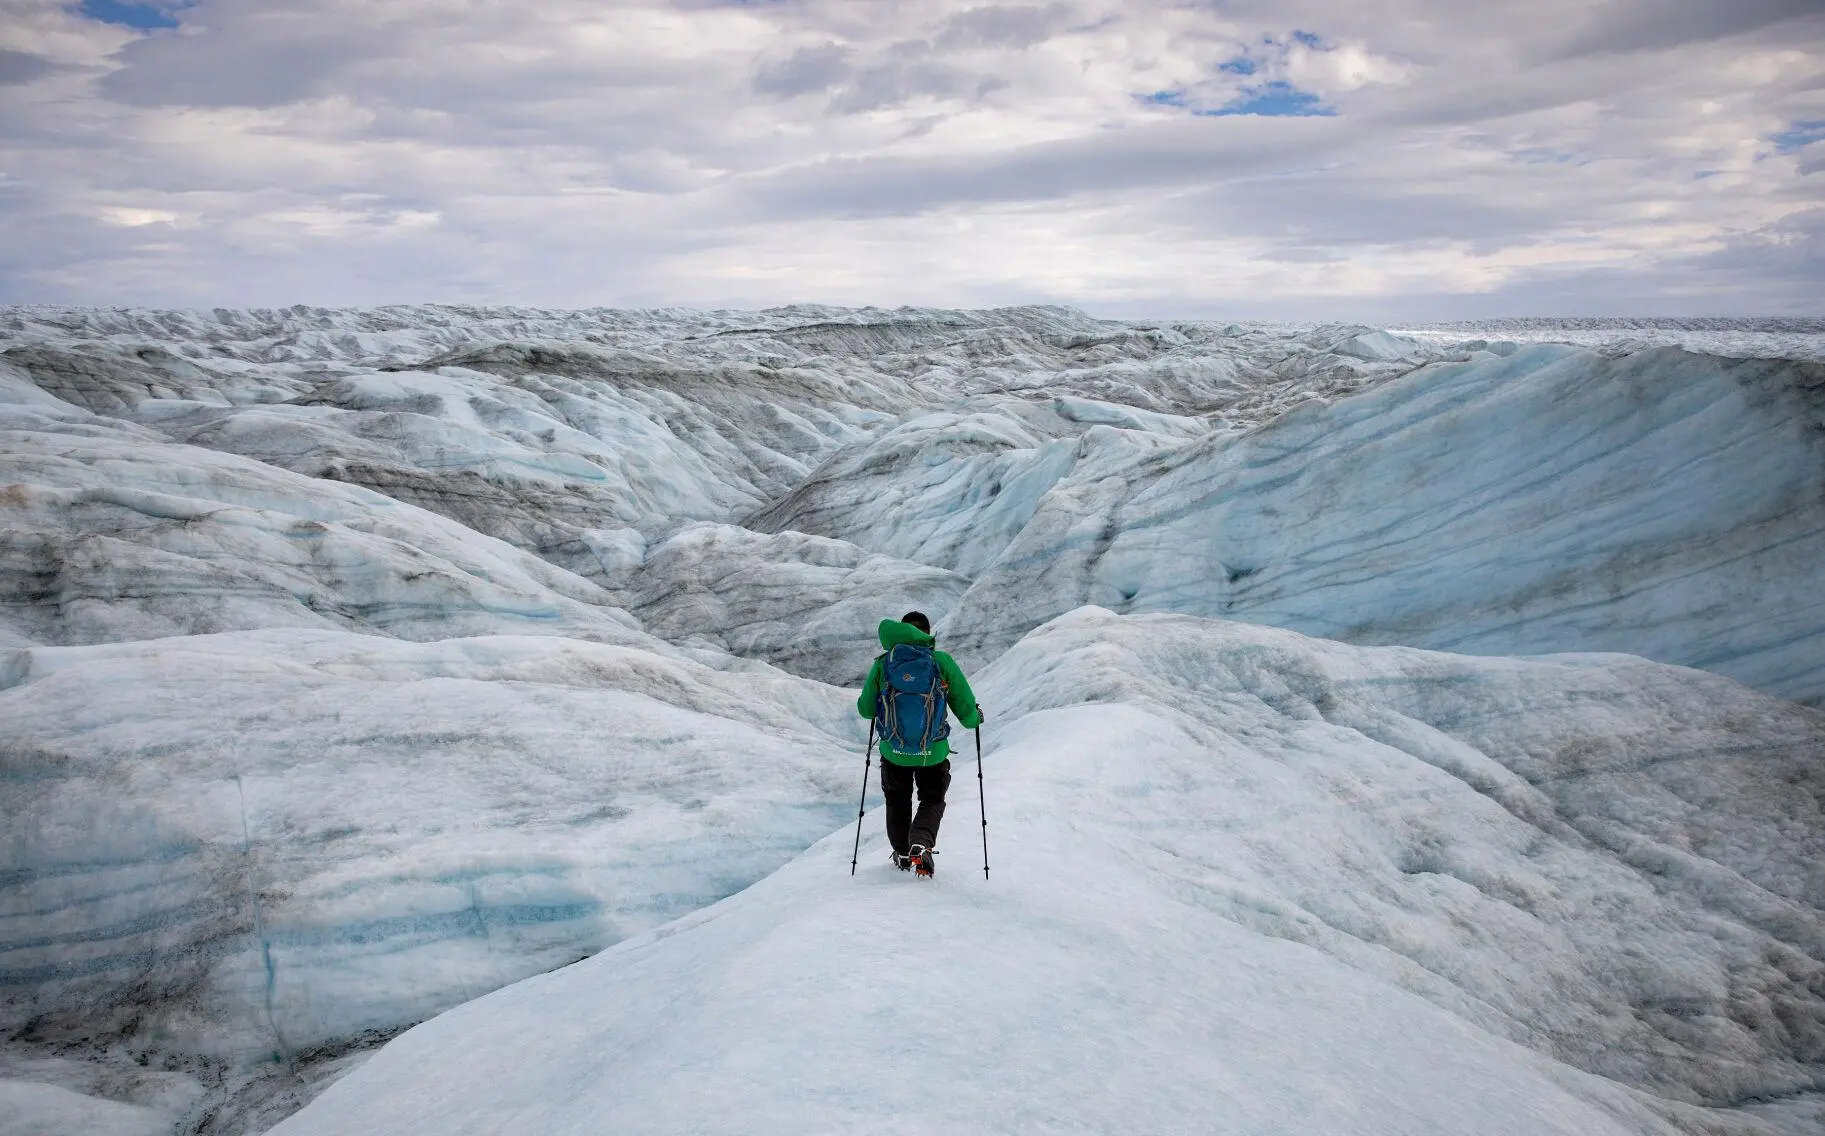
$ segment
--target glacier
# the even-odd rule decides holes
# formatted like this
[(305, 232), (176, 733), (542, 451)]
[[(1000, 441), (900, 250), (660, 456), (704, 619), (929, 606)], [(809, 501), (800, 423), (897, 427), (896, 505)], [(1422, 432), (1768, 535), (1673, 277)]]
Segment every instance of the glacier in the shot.
[[(1615, 655), (1489, 660), (1395, 648), (1355, 648), (1250, 625), (1083, 609), (1049, 623), (993, 663), (980, 685), (1002, 724), (989, 730), (991, 880), (978, 871), (973, 834), (949, 843), (935, 884), (914, 883), (886, 863), (886, 841), (870, 831), (864, 873), (851, 884), (847, 828), (743, 894), (566, 969), (498, 992), (413, 1029), (275, 1131), (279, 1134), (549, 1132), (855, 1131), (1272, 1132), (1765, 1133), (1751, 1118), (1697, 1105), (1812, 1085), (1821, 1050), (1818, 777), (1825, 727), (1819, 715), (1714, 677)], [(1774, 791), (1798, 776), (1814, 793)]]
[(231, 1088), (239, 1076), (332, 1058), (509, 981), (561, 965), (744, 887), (850, 813), (853, 708), (839, 691), (725, 655), (710, 667), (677, 651), (546, 636), (478, 636), (422, 644), (345, 632), (290, 628), (35, 650), (8, 674), (0, 725), (7, 747), (4, 1011), (13, 1032), (55, 1049), (93, 1038), (128, 1038), (208, 1082)]
[[(1429, 366), (1336, 406), (1302, 405), (1241, 438), (1217, 438), (1156, 454), (1086, 436), (1079, 448), (1086, 471), (1042, 506), (977, 581), (953, 617), (972, 645), (1001, 648), (1041, 619), (1089, 601), (1126, 611), (1179, 611), (1244, 619), (1360, 643), (1400, 643), (1482, 654), (1530, 654), (1574, 647), (1627, 652), (1717, 671), (1783, 697), (1817, 704), (1825, 687), (1825, 602), (1813, 586), (1825, 539), (1825, 370), (1801, 364), (1718, 360), (1661, 347), (1609, 361), (1566, 346), (1537, 346), (1493, 360)], [(1749, 614), (1764, 604), (1780, 617), (1761, 621)]]
[[(1825, 510), (1825, 331), (1800, 321), (1406, 327), (1101, 321), (1067, 308), (855, 310), (804, 305), (755, 313), (438, 307), (189, 311), (0, 309), (0, 1116), (0, 1132), (229, 1133), (283, 1131), (582, 1129), (610, 1110), (628, 1132), (862, 1126), (898, 1114), (908, 1130), (1181, 1130), (1220, 1115), (1251, 1131), (1815, 1132), (1825, 1058), (1820, 876)], [(891, 898), (872, 810), (863, 877), (845, 875), (866, 726), (852, 708), (878, 618), (924, 609), (984, 694), (994, 880), (971, 877), (973, 803), (959, 775), (938, 885)], [(961, 1078), (945, 1101), (896, 1094), (898, 1036)], [(946, 986), (938, 995), (891, 959), (920, 927)]]

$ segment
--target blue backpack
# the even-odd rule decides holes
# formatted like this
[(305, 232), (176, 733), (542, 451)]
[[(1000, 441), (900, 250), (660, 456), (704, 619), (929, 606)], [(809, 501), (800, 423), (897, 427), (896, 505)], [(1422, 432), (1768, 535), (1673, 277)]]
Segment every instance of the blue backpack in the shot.
[(935, 742), (948, 736), (949, 728), (945, 687), (931, 647), (902, 644), (894, 647), (882, 657), (883, 679), (877, 698), (875, 720), (884, 741), (896, 753), (907, 756), (926, 756)]

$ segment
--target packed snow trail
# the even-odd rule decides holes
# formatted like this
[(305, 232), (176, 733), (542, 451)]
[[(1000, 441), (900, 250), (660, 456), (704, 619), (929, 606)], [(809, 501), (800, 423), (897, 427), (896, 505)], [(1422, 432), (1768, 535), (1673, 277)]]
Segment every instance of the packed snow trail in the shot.
[(1036, 632), (981, 676), (993, 728), (987, 761), (994, 881), (983, 882), (962, 760), (934, 883), (895, 871), (871, 813), (858, 878), (848, 876), (849, 826), (741, 894), (572, 966), (493, 993), (409, 1031), (274, 1132), (279, 1136), (510, 1132), (1267, 1133), (1739, 1134), (1772, 1131), (1742, 1111), (1698, 1107), (1799, 1091), (1821, 1075), (1821, 821), (1817, 796), (1790, 791), (1817, 776), (1825, 718), (1707, 675), (1614, 656), (1492, 660), (1324, 643), (1281, 631), (1177, 617), (1127, 617), (1085, 608)]

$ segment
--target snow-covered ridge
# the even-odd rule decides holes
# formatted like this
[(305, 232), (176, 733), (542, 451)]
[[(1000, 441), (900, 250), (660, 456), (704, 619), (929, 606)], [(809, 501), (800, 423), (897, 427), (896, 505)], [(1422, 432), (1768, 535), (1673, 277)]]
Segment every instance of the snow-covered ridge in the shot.
[(983, 674), (984, 697), (1003, 710), (988, 734), (992, 879), (982, 879), (974, 837), (948, 842), (937, 883), (922, 886), (891, 870), (871, 827), (860, 878), (849, 878), (847, 829), (743, 895), (561, 972), (496, 993), (413, 1030), (277, 1131), (283, 1134), (553, 1132), (707, 1133), (796, 1130), (1181, 1132), (1213, 1121), (1257, 1131), (1765, 1135), (1754, 1118), (1721, 1106), (1802, 1090), (1816, 1078), (1825, 934), (1817, 800), (1780, 787), (1816, 777), (1825, 717), (1700, 673), (1603, 655), (1520, 661), (1341, 646), (1262, 627), (1083, 610), (1032, 634)]
[[(972, 673), (1078, 605), (1223, 617), (1363, 643), (1407, 643), (1490, 655), (1602, 648), (1713, 670), (1800, 702), (1825, 697), (1825, 607), (1814, 592), (1825, 549), (1825, 375), (1816, 365), (1607, 344), (1600, 350), (1343, 326), (1116, 322), (1052, 307), (969, 312), (798, 307), (760, 312), (584, 312), (428, 307), (192, 312), (18, 308), (0, 312), (0, 879), (0, 1106), (153, 1131), (239, 1133), (273, 1122), (384, 1038), (451, 1005), (605, 947), (760, 879), (853, 813), (863, 725), (850, 706), (878, 618), (921, 607)], [(1716, 1104), (1823, 1080), (1814, 1003), (1790, 990), (1820, 954), (1780, 927), (1816, 919), (1816, 893), (1762, 869), (1812, 852), (1818, 818), (1785, 801), (1778, 834), (1746, 818), (1725, 837), (1653, 831), (1650, 844), (1721, 865), (1679, 877), (1714, 899), (1752, 884), (1790, 907), (1733, 910), (1718, 961), (1606, 974), (1601, 984), (1660, 993), (1558, 1019), (1525, 1004), (1537, 984), (1589, 983), (1590, 958), (1634, 948), (1608, 921), (1584, 936), (1585, 899), (1566, 900), (1568, 950), (1540, 971), (1524, 934), (1500, 991), (1478, 984), (1456, 939), (1421, 959), (1368, 923), (1314, 946), (1420, 995), (1478, 1029), (1656, 1094)], [(1726, 682), (1613, 657), (1578, 664), (1623, 685), (1576, 688), (1539, 728), (1602, 741), (1579, 701), (1629, 703), (1647, 731), (1682, 697), (1762, 715), (1769, 706)], [(1080, 703), (1136, 693), (1095, 651), (1172, 624), (1099, 617), (1056, 625), (1000, 662), (1063, 650)], [(1168, 686), (1207, 665), (1212, 682), (1265, 651), (1288, 690), (1326, 687), (1302, 657), (1220, 629), (1170, 634), (1189, 653), (1160, 672)], [(1586, 825), (1656, 791), (1634, 782), (1593, 804), (1518, 772), (1565, 829), (1640, 874), (1643, 829)], [(1681, 1010), (1689, 983), (1779, 1008), (1760, 1041)], [(1384, 704), (1358, 690), (1352, 717), (1319, 706), (1347, 752), (1381, 743)], [(1526, 666), (1433, 660), (1500, 699), (1525, 699)], [(1323, 887), (1377, 891), (1383, 883), (1319, 864), (1293, 902), (1311, 912)], [(996, 726), (1038, 707), (1038, 679), (989, 688)], [(1385, 950), (1449, 977), (1431, 986), (1374, 962)], [(1403, 702), (1394, 711), (1461, 739), (1459, 727)], [(1780, 956), (1779, 979), (1749, 966), (1746, 943)], [(1675, 888), (1668, 918), (1684, 929), (1696, 893)], [(1206, 721), (1198, 745), (1253, 744)], [(1270, 855), (1254, 884), (1291, 896)], [(1630, 1015), (1672, 1038), (1666, 1047), (1617, 1024)], [(1269, 823), (1271, 810), (1232, 818), (1242, 834)], [(1263, 931), (1233, 904), (1217, 920)], [(1626, 1034), (1631, 1065), (1604, 1048)], [(1791, 753), (1816, 752), (1803, 724)]]

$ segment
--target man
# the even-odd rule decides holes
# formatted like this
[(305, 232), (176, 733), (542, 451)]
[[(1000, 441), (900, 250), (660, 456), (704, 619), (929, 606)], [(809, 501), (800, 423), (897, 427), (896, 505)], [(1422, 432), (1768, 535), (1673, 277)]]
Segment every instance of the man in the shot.
[[(945, 796), (951, 777), (948, 711), (954, 711), (964, 728), (979, 727), (983, 718), (963, 672), (946, 652), (935, 650), (927, 616), (913, 610), (898, 620), (882, 620), (877, 633), (885, 653), (876, 659), (857, 701), (858, 713), (873, 719), (879, 744), (887, 830), (896, 866), (928, 878), (935, 874), (935, 841), (945, 807)], [(916, 786), (919, 802), (917, 813), (912, 812), (912, 798)]]

